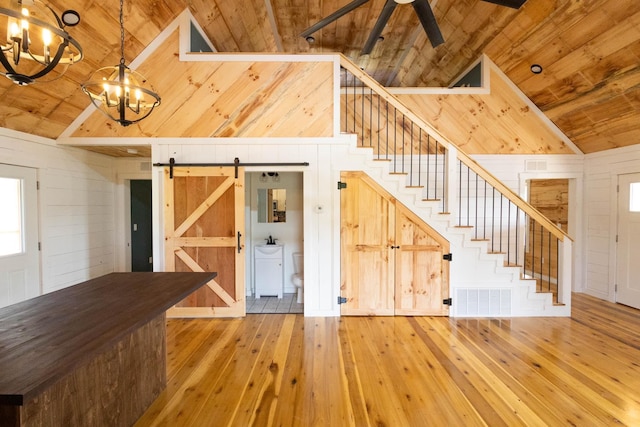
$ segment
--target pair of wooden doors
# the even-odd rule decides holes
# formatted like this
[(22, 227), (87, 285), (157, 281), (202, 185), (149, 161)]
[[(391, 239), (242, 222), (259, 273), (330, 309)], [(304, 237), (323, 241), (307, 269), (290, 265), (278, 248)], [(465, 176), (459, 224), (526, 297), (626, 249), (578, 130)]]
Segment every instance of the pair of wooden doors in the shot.
[(245, 315), (245, 282), (244, 231), (245, 226), (244, 203), (244, 169), (237, 167), (176, 167), (164, 170), (165, 271), (217, 272), (216, 278), (186, 298), (167, 312), (170, 317), (237, 317)]
[(443, 258), (449, 251), (449, 242), (436, 232), (421, 219), (389, 194), (364, 172), (341, 172), (341, 181), (347, 187), (341, 190), (341, 297), (347, 300), (341, 306), (341, 315), (449, 315), (449, 306), (443, 303), (449, 292), (449, 264)]

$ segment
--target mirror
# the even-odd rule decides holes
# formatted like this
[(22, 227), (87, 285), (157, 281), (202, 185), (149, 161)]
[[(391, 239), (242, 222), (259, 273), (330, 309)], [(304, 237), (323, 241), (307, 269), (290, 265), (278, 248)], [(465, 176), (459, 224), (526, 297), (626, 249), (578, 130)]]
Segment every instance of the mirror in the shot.
[(258, 223), (282, 223), (286, 222), (286, 189), (258, 189)]

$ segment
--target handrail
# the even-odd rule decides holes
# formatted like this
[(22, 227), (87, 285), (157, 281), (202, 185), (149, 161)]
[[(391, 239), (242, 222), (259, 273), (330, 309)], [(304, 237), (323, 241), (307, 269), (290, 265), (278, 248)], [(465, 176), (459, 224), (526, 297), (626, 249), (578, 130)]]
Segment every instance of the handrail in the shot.
[(567, 239), (572, 240), (565, 232), (517, 194), (489, 172), (427, 122), (417, 115), (400, 100), (388, 92), (387, 89), (366, 73), (344, 55), (339, 53), (340, 57), (341, 66), (347, 70), (375, 92), (379, 96), (390, 104), (412, 121), (420, 128), (429, 135), (437, 140), (440, 144), (446, 148), (455, 148), (459, 160), (460, 160), (480, 177), (493, 186), (525, 213), (542, 225), (560, 241)]

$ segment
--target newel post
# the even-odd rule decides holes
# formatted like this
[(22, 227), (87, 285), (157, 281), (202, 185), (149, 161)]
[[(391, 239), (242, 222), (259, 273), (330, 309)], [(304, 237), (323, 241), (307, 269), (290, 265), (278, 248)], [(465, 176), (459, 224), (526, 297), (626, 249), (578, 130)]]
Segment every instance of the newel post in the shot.
[(573, 241), (566, 236), (560, 245), (558, 264), (559, 267), (558, 272), (558, 302), (564, 304), (570, 314), (571, 304), (572, 283), (573, 279), (572, 274), (572, 261)]

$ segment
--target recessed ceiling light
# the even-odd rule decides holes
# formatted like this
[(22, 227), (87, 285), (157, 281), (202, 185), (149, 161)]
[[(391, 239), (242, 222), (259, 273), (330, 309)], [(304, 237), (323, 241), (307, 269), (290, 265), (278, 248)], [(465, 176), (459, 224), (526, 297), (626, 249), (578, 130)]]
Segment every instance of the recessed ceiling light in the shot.
[(312, 36), (308, 36), (307, 35), (306, 40), (309, 44), (315, 43), (315, 38)]
[(538, 64), (532, 64), (530, 68), (532, 73), (536, 74), (540, 74), (543, 70), (542, 66)]
[(80, 21), (80, 16), (78, 12), (74, 10), (67, 10), (62, 13), (61, 19), (66, 26), (73, 26), (77, 25)]

